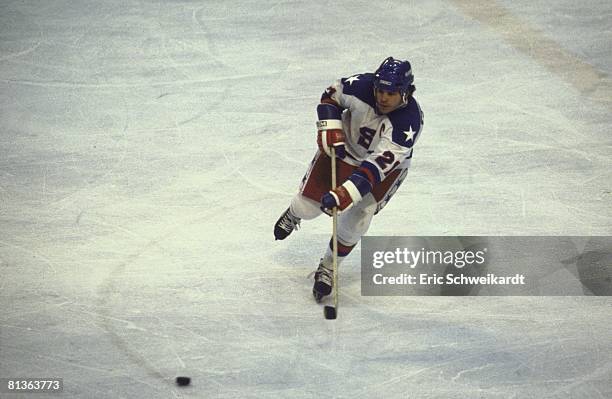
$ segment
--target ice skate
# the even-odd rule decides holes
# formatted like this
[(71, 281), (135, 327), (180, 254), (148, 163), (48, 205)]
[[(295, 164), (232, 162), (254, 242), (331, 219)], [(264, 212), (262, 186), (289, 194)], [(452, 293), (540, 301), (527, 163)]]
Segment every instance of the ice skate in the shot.
[(293, 229), (298, 230), (301, 219), (295, 216), (291, 212), (289, 207), (281, 216), (276, 223), (274, 229), (274, 235), (276, 240), (283, 240), (292, 233)]
[(333, 284), (332, 282), (333, 276), (333, 271), (325, 266), (321, 260), (317, 270), (314, 275), (315, 282), (313, 288), (313, 295), (316, 301), (320, 302), (323, 298), (331, 293)]

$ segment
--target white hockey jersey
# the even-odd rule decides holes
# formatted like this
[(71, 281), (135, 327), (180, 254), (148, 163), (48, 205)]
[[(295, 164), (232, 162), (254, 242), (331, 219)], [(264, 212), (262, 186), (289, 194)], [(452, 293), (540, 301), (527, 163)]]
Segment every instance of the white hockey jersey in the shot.
[(397, 169), (405, 169), (409, 167), (413, 152), (413, 147), (422, 130), (423, 124), (423, 114), (416, 100), (410, 97), (406, 106), (397, 109), (385, 115), (377, 114), (373, 85), (374, 73), (365, 73), (338, 80), (323, 93), (322, 100), (331, 99), (344, 110), (342, 114), (343, 127), (347, 140), (346, 145), (347, 155), (344, 161), (355, 166), (361, 166), (369, 170), (378, 183), (383, 181), (388, 174)]

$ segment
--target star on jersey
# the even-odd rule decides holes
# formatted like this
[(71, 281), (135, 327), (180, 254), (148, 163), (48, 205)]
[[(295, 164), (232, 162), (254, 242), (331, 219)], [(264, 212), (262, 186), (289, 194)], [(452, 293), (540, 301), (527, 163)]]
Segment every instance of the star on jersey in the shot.
[(412, 130), (412, 126), (409, 126), (409, 130), (407, 131), (403, 131), (403, 132), (406, 136), (406, 145), (407, 143), (408, 147), (412, 147), (412, 146), (414, 143), (415, 138), (418, 133), (418, 131), (414, 131)]
[(351, 84), (355, 81), (357, 81), (359, 80), (358, 76), (360, 75), (356, 75), (352, 76), (346, 79), (346, 81), (349, 85), (353, 85)]

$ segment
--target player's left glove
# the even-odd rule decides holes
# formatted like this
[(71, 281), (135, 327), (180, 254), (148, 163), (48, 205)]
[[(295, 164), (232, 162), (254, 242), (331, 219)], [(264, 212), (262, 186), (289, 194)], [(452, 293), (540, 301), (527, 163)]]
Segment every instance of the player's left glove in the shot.
[(338, 207), (338, 211), (341, 212), (351, 207), (354, 202), (346, 188), (341, 186), (333, 190), (326, 192), (321, 198), (321, 209), (330, 216), (331, 212), (334, 207)]
[(333, 208), (337, 207), (339, 212), (342, 212), (350, 208), (357, 203), (367, 194), (372, 190), (372, 185), (362, 171), (358, 169), (340, 186), (324, 194), (321, 198), (321, 209), (330, 216)]

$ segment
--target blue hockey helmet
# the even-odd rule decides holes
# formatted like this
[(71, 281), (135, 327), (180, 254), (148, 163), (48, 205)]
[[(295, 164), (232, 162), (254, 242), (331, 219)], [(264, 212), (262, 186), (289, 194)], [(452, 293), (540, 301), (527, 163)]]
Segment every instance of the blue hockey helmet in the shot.
[(383, 61), (375, 72), (373, 84), (376, 89), (392, 92), (398, 92), (405, 98), (408, 93), (412, 93), (415, 89), (413, 85), (414, 79), (412, 72), (411, 64), (407, 61), (399, 60), (389, 57)]

